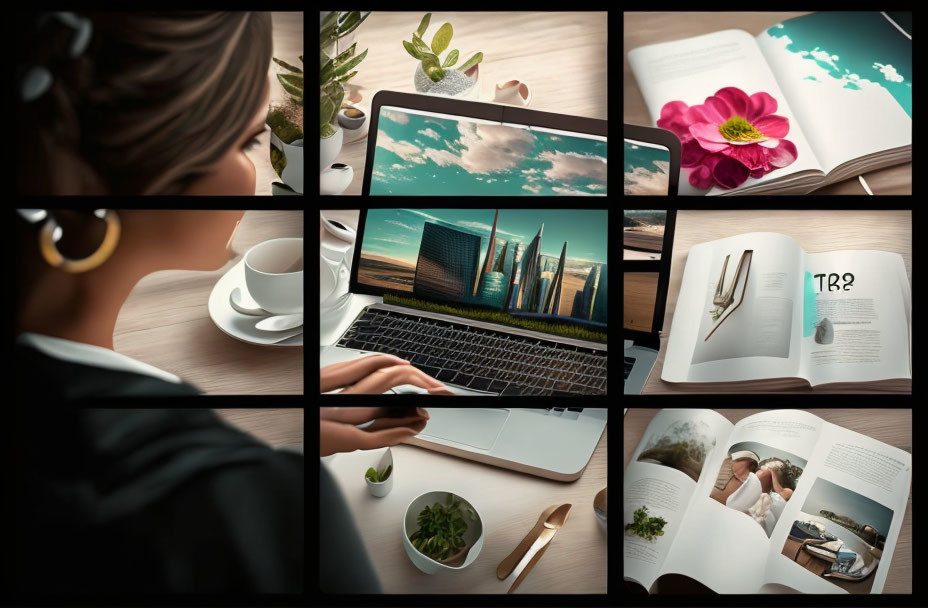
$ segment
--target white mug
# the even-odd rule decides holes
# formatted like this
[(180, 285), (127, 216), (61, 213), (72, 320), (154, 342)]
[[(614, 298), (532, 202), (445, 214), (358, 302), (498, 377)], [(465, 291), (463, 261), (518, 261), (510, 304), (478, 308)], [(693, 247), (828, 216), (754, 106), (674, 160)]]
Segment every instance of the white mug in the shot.
[(303, 238), (278, 238), (259, 243), (247, 251), (244, 257), (244, 269), (246, 286), (252, 299), (263, 309), (276, 314), (303, 313)]

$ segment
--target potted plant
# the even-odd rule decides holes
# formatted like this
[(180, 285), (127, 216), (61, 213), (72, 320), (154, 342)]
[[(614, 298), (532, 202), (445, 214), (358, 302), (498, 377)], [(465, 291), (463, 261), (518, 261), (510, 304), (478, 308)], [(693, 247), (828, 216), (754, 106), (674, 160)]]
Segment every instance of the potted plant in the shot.
[(440, 57), (441, 53), (448, 49), (454, 32), (451, 24), (446, 22), (437, 31), (432, 38), (430, 46), (426, 44), (422, 38), (430, 22), (431, 12), (423, 16), (418, 28), (412, 35), (412, 42), (403, 40), (403, 46), (412, 57), (420, 62), (417, 66), (414, 76), (414, 82), (417, 92), (462, 97), (468, 96), (475, 91), (478, 77), (478, 65), (483, 59), (483, 52), (477, 52), (455, 69), (451, 69), (457, 62), (460, 55), (458, 48), (450, 50), (442, 61)]
[(338, 124), (338, 113), (344, 97), (343, 85), (358, 73), (352, 70), (366, 57), (367, 49), (355, 56), (357, 43), (352, 44), (348, 49), (341, 51), (338, 43), (340, 39), (350, 34), (366, 19), (370, 12), (362, 13), (358, 11), (344, 12), (334, 11), (322, 16), (320, 28), (320, 172), (329, 166), (337, 156), (340, 150), (343, 138), (343, 134)]
[[(266, 122), (271, 131), (270, 142), (270, 156), (272, 165), (283, 183), (273, 183), (274, 194), (303, 194), (303, 70), (275, 57), (273, 61), (289, 72), (275, 74), (286, 93), (285, 102), (270, 107)], [(301, 55), (299, 61), (304, 62)]]

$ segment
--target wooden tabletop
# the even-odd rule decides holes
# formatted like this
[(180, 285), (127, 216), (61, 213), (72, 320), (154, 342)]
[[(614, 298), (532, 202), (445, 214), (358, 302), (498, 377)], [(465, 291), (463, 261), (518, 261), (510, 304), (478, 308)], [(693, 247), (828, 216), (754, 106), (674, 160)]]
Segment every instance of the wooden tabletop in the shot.
[(242, 256), (251, 246), (272, 238), (303, 236), (303, 211), (246, 211), (234, 236), (231, 247), (237, 255), (218, 270), (210, 272), (175, 270), (160, 271), (144, 277), (134, 288), (120, 311), (114, 331), (114, 350), (175, 374), (207, 394), (303, 394), (303, 350), (302, 346), (280, 347), (259, 346), (239, 341), (223, 333), (213, 322), (208, 313), (207, 302), (213, 286)]
[[(623, 58), (624, 123), (643, 126), (654, 126), (637, 83), (631, 71), (628, 59), (628, 51), (641, 46), (684, 39), (728, 29), (742, 29), (756, 36), (773, 25), (788, 19), (808, 14), (804, 11), (787, 12), (623, 12), (624, 27)], [(912, 162), (862, 174), (873, 194), (912, 195)], [(867, 194), (856, 176), (816, 190), (813, 194)]]
[[(607, 429), (603, 434), (584, 473), (575, 482), (563, 483), (471, 461), (408, 445), (393, 446), (395, 486), (385, 498), (370, 496), (362, 475), (383, 450), (360, 451), (327, 457), (325, 462), (341, 489), (385, 593), (472, 594), (506, 594), (512, 580), (498, 581), (496, 570), (501, 561), (513, 551), (535, 524), (540, 514), (551, 504), (569, 503), (573, 505), (565, 529), (557, 534), (544, 555), (517, 590), (516, 594), (605, 594), (607, 590), (607, 540), (592, 508), (595, 494), (607, 486)], [(484, 546), (477, 558), (470, 566), (449, 576), (424, 574), (414, 566), (405, 551), (402, 541), (402, 519), (408, 504), (415, 496), (435, 488), (445, 488), (471, 501), (480, 513), (485, 526)]]
[(214, 409), (216, 413), (227, 422), (277, 449), (288, 449), (303, 452), (304, 432), (304, 410), (300, 408), (254, 408), (250, 409)]
[[(669, 285), (663, 327), (661, 333), (661, 350), (642, 393), (719, 392), (744, 392), (734, 385), (728, 389), (716, 383), (702, 391), (690, 384), (685, 388), (661, 381), (661, 374), (687, 256), (691, 247), (697, 244), (749, 232), (778, 232), (793, 237), (807, 253), (857, 249), (872, 249), (899, 253), (903, 257), (910, 282), (912, 277), (911, 211), (906, 210), (678, 210), (676, 220)], [(872, 388), (862, 389), (815, 389), (816, 393), (829, 392), (857, 393), (880, 391)], [(812, 392), (811, 387), (792, 387), (789, 392)]]
[[(836, 425), (865, 435), (912, 454), (912, 409), (862, 409), (809, 409), (805, 411)], [(910, 490), (900, 532), (882, 593), (912, 593), (912, 494)], [(648, 425), (659, 410), (650, 408), (629, 408), (624, 417), (624, 444), (623, 467), (627, 467)], [(716, 411), (734, 424), (745, 418), (769, 410), (753, 409), (717, 409)]]
[[(511, 79), (521, 80), (531, 87), (532, 98), (528, 109), (602, 119), (607, 119), (606, 12), (433, 12), (424, 40), (428, 43), (442, 23), (451, 22), (454, 31), (451, 47), (460, 49), (461, 63), (479, 50), (485, 57), (479, 65), (479, 85), (482, 93), (491, 95), (496, 83)], [(357, 66), (358, 73), (348, 84), (358, 86), (362, 97), (361, 104), (369, 108), (374, 95), (381, 90), (415, 93), (413, 77), (417, 63), (403, 47), (402, 40), (409, 40), (425, 12), (384, 12), (374, 11), (356, 31), (357, 52), (368, 49), (367, 57)], [(366, 159), (367, 142), (365, 138), (345, 145), (334, 161), (352, 166), (355, 176), (344, 194), (360, 195)]]
[[(303, 12), (272, 12), (273, 36), (273, 56), (300, 68), (299, 56), (304, 55), (303, 38)], [(245, 152), (256, 168), (256, 195), (272, 195), (271, 182), (281, 181), (270, 162), (270, 135), (269, 131), (258, 136), (259, 145)], [(286, 93), (274, 74), (281, 73), (286, 74), (290, 73), (271, 61), (268, 71), (271, 89), (270, 102), (272, 106), (285, 101)]]

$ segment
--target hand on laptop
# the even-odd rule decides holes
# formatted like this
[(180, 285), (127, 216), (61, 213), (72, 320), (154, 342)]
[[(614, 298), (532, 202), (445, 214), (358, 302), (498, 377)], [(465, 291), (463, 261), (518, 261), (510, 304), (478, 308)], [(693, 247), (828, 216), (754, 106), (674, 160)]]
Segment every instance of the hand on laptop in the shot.
[[(428, 412), (422, 408), (409, 408), (410, 412), (399, 412), (406, 416), (392, 416), (398, 412), (385, 408), (373, 407), (351, 408), (343, 408), (321, 407), (320, 412), (320, 456), (327, 456), (339, 452), (351, 452), (358, 449), (369, 450), (398, 444), (404, 439), (416, 435), (424, 429), (429, 418)], [(363, 429), (358, 429), (356, 425), (374, 420), (374, 422)]]
[(409, 362), (392, 355), (381, 354), (337, 363), (320, 369), (320, 388), (323, 393), (344, 387), (340, 393), (381, 394), (396, 386), (408, 384), (427, 389), (430, 394), (454, 394), (444, 384), (411, 365)]

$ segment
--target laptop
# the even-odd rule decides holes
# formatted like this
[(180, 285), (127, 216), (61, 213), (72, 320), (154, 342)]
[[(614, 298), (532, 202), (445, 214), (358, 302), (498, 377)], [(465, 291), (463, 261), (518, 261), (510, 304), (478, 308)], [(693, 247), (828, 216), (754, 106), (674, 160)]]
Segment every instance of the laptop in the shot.
[(425, 95), (380, 91), (373, 98), (362, 195), (465, 196), (481, 195), (504, 196), (605, 196), (607, 192), (607, 120), (536, 111), (502, 104), (465, 101), (438, 95)]
[(624, 394), (640, 394), (656, 362), (660, 348), (660, 334), (663, 323), (669, 278), (676, 210), (623, 210), (623, 286)]
[(675, 134), (664, 129), (624, 124), (623, 155), (624, 159), (624, 195), (629, 196), (643, 195), (664, 196), (678, 194), (682, 147), (679, 140)]
[[(607, 393), (608, 237), (608, 210), (604, 208), (550, 209), (385, 209), (361, 210), (349, 283), (349, 293), (377, 296), (342, 322), (346, 328), (320, 355), (320, 366), (384, 352), (401, 357), (459, 394), (519, 396), (593, 396)], [(416, 387), (403, 386), (393, 392), (426, 392)]]
[(607, 408), (428, 408), (430, 419), (424, 430), (414, 437), (404, 440), (408, 444), (471, 460), (564, 482), (574, 481), (582, 475), (605, 429), (607, 422)]

